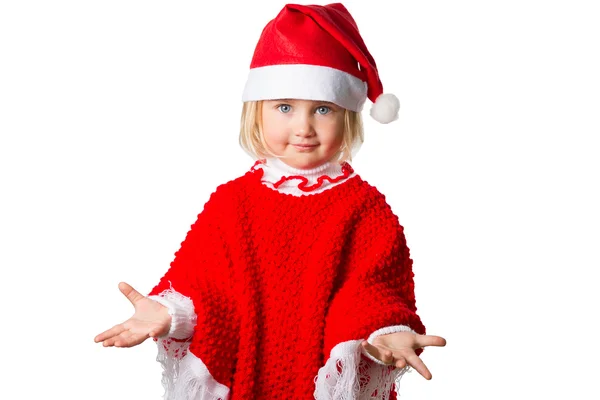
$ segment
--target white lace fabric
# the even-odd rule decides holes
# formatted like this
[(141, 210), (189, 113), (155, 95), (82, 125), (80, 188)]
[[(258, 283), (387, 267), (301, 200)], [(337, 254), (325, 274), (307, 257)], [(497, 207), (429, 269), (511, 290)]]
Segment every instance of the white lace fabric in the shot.
[(158, 348), (157, 360), (163, 368), (162, 383), (165, 392), (163, 396), (164, 400), (228, 400), (230, 389), (217, 382), (212, 376), (203, 362), (188, 350), (197, 318), (194, 309), (193, 303), (191, 299), (171, 289), (162, 292), (159, 296), (148, 297), (168, 307), (172, 320), (171, 327), (169, 333), (163, 337), (155, 338)]
[(325, 365), (319, 371), (315, 381), (314, 399), (319, 400), (388, 400), (393, 387), (399, 393), (400, 379), (408, 368), (398, 369), (394, 367), (371, 362), (362, 358), (361, 344), (362, 340), (354, 340), (337, 344), (331, 351), (330, 356)]
[[(157, 360), (163, 368), (162, 383), (165, 390), (164, 400), (228, 400), (230, 389), (214, 379), (204, 363), (188, 350), (197, 319), (192, 300), (171, 288), (156, 296), (148, 296), (167, 307), (172, 318), (171, 327), (167, 335), (154, 339), (158, 346)], [(316, 400), (388, 400), (393, 386), (399, 394), (401, 378), (409, 368), (400, 369), (387, 365), (370, 355), (360, 344), (363, 340), (353, 340), (340, 343), (331, 350), (330, 357), (314, 379), (315, 385), (314, 396)], [(402, 331), (414, 332), (410, 327), (402, 325), (381, 328), (371, 334), (367, 340), (371, 345), (377, 336)], [(371, 360), (364, 359), (362, 355)]]

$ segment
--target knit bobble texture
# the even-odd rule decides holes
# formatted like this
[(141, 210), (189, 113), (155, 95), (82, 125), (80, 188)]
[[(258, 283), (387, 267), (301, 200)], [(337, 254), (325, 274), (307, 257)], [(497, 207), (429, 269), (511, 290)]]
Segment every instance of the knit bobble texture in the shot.
[[(171, 287), (192, 299), (198, 321), (188, 350), (203, 362), (214, 379), (231, 390), (230, 400), (257, 399), (313, 398), (316, 375), (330, 357), (331, 350), (340, 343), (366, 338), (374, 331), (386, 326), (405, 325), (420, 333), (425, 333), (425, 328), (416, 313), (413, 282), (412, 263), (401, 226), (380, 192), (357, 175), (340, 185), (314, 195), (296, 196), (279, 192), (263, 185), (260, 180), (262, 171), (252, 171), (217, 188), (192, 226), (168, 271), (150, 294), (158, 294)], [(369, 398), (386, 400), (394, 397), (388, 388)]]

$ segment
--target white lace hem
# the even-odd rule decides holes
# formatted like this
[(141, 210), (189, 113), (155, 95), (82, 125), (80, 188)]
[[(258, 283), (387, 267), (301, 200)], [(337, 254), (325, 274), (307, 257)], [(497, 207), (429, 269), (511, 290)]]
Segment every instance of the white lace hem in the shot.
[[(158, 346), (157, 360), (163, 368), (162, 382), (165, 392), (163, 396), (164, 400), (228, 400), (230, 389), (217, 382), (212, 376), (203, 362), (188, 350), (197, 320), (192, 300), (176, 291), (171, 288), (162, 292), (157, 296), (148, 296), (153, 300), (157, 301), (167, 307), (172, 318), (170, 330), (167, 335), (154, 339)], [(174, 340), (176, 339), (188, 339), (186, 340)]]
[(229, 388), (221, 384), (214, 379), (203, 362), (192, 353), (187, 351), (188, 342), (176, 342), (169, 339), (157, 339), (159, 353), (157, 359), (163, 367), (163, 377), (162, 381), (165, 392), (163, 398), (166, 400), (227, 400), (229, 397)]
[(362, 340), (354, 340), (340, 343), (331, 350), (330, 357), (325, 364), (319, 371), (315, 381), (314, 399), (322, 400), (388, 400), (393, 386), (399, 394), (400, 380), (407, 368), (400, 369), (378, 364), (372, 363), (362, 359), (361, 344)]

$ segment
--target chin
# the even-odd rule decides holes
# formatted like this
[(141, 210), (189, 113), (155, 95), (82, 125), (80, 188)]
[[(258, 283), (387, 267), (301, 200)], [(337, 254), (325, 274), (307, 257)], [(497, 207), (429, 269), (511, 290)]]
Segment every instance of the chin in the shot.
[(283, 158), (282, 160), (290, 166), (294, 168), (301, 169), (310, 169), (315, 167), (319, 165), (318, 163), (314, 161), (304, 160), (299, 160), (296, 158), (291, 157), (289, 158)]
[(321, 154), (301, 153), (294, 153), (286, 155), (288, 156), (281, 160), (285, 161), (291, 166), (298, 169), (310, 169), (315, 168), (327, 162), (327, 158), (322, 156)]

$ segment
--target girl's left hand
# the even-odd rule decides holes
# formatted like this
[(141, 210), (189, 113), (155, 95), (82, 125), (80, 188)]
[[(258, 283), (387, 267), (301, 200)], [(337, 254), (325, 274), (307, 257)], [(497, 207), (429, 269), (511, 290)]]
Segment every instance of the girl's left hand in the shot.
[(398, 368), (403, 368), (408, 365), (418, 371), (425, 379), (430, 380), (432, 376), (429, 370), (421, 359), (416, 354), (414, 350), (428, 346), (435, 346), (442, 347), (446, 345), (446, 340), (440, 336), (420, 335), (409, 332), (396, 332), (396, 333), (381, 335), (375, 338), (372, 345), (365, 340), (361, 344), (369, 354), (381, 361), (389, 365), (394, 365)]

